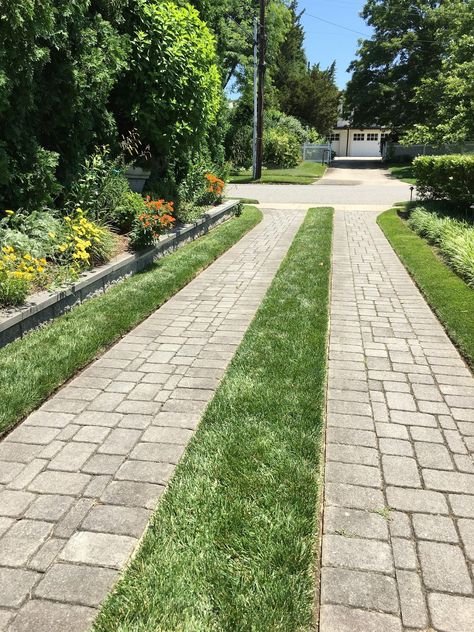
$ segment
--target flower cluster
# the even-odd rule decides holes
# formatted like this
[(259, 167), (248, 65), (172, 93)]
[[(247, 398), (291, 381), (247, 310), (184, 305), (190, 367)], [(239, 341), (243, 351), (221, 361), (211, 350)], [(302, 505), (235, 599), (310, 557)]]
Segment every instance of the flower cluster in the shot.
[(222, 197), (224, 191), (225, 185), (224, 181), (211, 173), (207, 173), (205, 176), (208, 182), (208, 192), (214, 194), (216, 197), (218, 199)]
[(148, 195), (145, 201), (146, 210), (137, 216), (135, 223), (134, 228), (131, 234), (131, 240), (132, 246), (139, 249), (153, 245), (155, 241), (163, 231), (173, 226), (177, 219), (173, 216), (174, 210), (174, 206), (173, 202), (166, 202), (162, 199), (158, 200), (152, 200)]
[(64, 262), (72, 263), (72, 265), (77, 271), (100, 262), (101, 257), (94, 256), (108, 237), (108, 233), (106, 229), (87, 219), (84, 214), (81, 208), (77, 208), (74, 215), (64, 218), (65, 226), (64, 237), (57, 247), (57, 257)]
[(10, 246), (4, 246), (0, 252), (0, 305), (17, 305), (24, 301), (32, 286), (35, 282), (40, 283), (40, 279), (44, 275), (47, 263), (44, 258), (37, 258), (33, 257), (29, 254), (22, 255), (16, 252), (14, 248)]

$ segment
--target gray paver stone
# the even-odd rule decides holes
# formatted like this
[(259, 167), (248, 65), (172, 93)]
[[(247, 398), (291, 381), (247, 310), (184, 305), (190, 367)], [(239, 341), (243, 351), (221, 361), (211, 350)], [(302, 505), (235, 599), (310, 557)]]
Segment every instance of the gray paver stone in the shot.
[(399, 608), (396, 584), (394, 579), (380, 573), (364, 572), (338, 568), (323, 568), (321, 579), (321, 604), (334, 603), (394, 614), (398, 614)]
[(47, 471), (39, 474), (28, 487), (32, 491), (43, 493), (71, 495), (78, 495), (83, 491), (90, 479), (87, 475), (79, 473), (73, 473), (58, 471)]
[(68, 562), (88, 564), (95, 566), (101, 566), (118, 569), (122, 568), (132, 553), (137, 543), (136, 539), (131, 537), (112, 534), (108, 534), (92, 532), (78, 532), (73, 535), (63, 550), (60, 555), (60, 559)]
[(41, 576), (37, 573), (23, 569), (3, 568), (0, 567), (0, 607), (9, 608), (18, 608), (28, 596), (33, 587)]
[(24, 566), (30, 557), (37, 551), (44, 541), (49, 535), (52, 529), (51, 523), (22, 519), (13, 525), (0, 541), (0, 565), (16, 567), (20, 567)]
[(12, 624), (10, 632), (49, 632), (83, 632), (89, 629), (97, 613), (95, 609), (67, 604), (63, 604), (42, 600), (31, 600), (20, 611), (18, 615)]
[(130, 536), (137, 538), (141, 537), (150, 517), (150, 510), (112, 505), (98, 505), (92, 509), (82, 524), (82, 530)]
[(428, 617), (426, 604), (420, 579), (417, 573), (408, 571), (398, 570), (396, 574), (400, 598), (402, 618), (403, 624), (408, 627), (419, 628), (425, 628), (428, 623)]
[(393, 571), (393, 566), (390, 546), (386, 543), (375, 540), (352, 538), (340, 535), (326, 534), (323, 539), (322, 562), (324, 566), (333, 566), (389, 573)]
[(474, 620), (474, 598), (470, 597), (463, 597), (454, 595), (431, 593), (428, 597), (428, 601), (433, 623), (437, 630), (444, 632), (472, 632), (472, 623)]
[(418, 548), (424, 583), (429, 589), (462, 594), (472, 594), (472, 585), (467, 566), (462, 552), (460, 548), (454, 545), (435, 542), (421, 541)]
[(116, 581), (118, 573), (114, 570), (105, 568), (65, 564), (54, 564), (45, 575), (34, 591), (35, 596), (46, 599), (52, 599), (56, 601), (95, 607), (99, 606)]
[(139, 507), (153, 509), (158, 501), (165, 488), (163, 486), (147, 483), (140, 483), (129, 481), (116, 481), (109, 484), (105, 490), (101, 497), (102, 502), (112, 504), (121, 505), (129, 507)]
[(323, 605), (321, 609), (320, 618), (320, 632), (401, 632), (402, 628), (398, 617), (386, 614), (374, 612), (369, 612), (357, 609), (334, 605)]

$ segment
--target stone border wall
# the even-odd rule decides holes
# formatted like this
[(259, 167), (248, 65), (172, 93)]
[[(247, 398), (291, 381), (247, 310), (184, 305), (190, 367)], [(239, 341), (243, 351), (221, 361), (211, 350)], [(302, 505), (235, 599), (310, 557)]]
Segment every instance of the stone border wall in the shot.
[(147, 268), (156, 260), (176, 250), (182, 246), (204, 235), (214, 228), (234, 215), (239, 207), (239, 201), (230, 200), (208, 211), (194, 223), (180, 226), (171, 232), (161, 236), (156, 246), (138, 254), (124, 253), (103, 266), (96, 268), (81, 275), (78, 281), (56, 292), (44, 291), (30, 296), (28, 302), (20, 308), (0, 311), (0, 348), (21, 337), (30, 331), (69, 311), (74, 307), (95, 296), (103, 293), (112, 285)]

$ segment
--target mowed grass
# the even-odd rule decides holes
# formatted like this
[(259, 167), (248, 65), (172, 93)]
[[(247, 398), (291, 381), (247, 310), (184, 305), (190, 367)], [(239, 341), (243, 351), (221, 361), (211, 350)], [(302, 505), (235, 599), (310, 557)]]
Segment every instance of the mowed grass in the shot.
[(402, 181), (409, 184), (416, 185), (417, 183), (414, 173), (414, 168), (412, 164), (389, 164), (388, 168), (391, 174)]
[(294, 168), (284, 169), (271, 169), (263, 168), (262, 177), (260, 180), (254, 181), (252, 177), (252, 170), (236, 173), (230, 176), (229, 182), (235, 184), (256, 183), (279, 184), (301, 184), (305, 185), (314, 183), (315, 181), (323, 176), (328, 166), (319, 163), (311, 162), (303, 162)]
[(122, 282), (100, 297), (92, 299), (44, 327), (9, 345), (0, 350), (0, 435), (8, 430), (38, 406), (61, 385), (159, 307), (234, 244), (263, 218), (261, 212), (253, 207), (246, 207), (241, 216), (231, 220), (213, 230), (207, 235), (187, 245), (158, 261), (146, 271)]
[(315, 586), (314, 581), (318, 527), (319, 468), (323, 421), (328, 325), (328, 304), (332, 226), (332, 209), (311, 209), (225, 376), (158, 507), (138, 554), (102, 609), (93, 632), (296, 632), (310, 629)]
[(378, 222), (396, 252), (426, 298), (429, 304), (444, 326), (448, 334), (459, 349), (472, 369), (474, 369), (474, 291), (444, 263), (429, 244), (410, 229), (406, 223), (399, 215), (400, 209), (392, 209), (379, 216)]

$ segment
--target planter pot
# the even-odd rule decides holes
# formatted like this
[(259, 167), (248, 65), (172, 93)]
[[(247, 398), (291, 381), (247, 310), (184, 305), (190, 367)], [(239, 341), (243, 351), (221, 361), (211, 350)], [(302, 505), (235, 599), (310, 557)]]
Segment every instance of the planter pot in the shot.
[(142, 193), (146, 182), (151, 175), (151, 171), (145, 170), (139, 167), (129, 168), (125, 173), (125, 176), (127, 179), (130, 187), (133, 192)]

